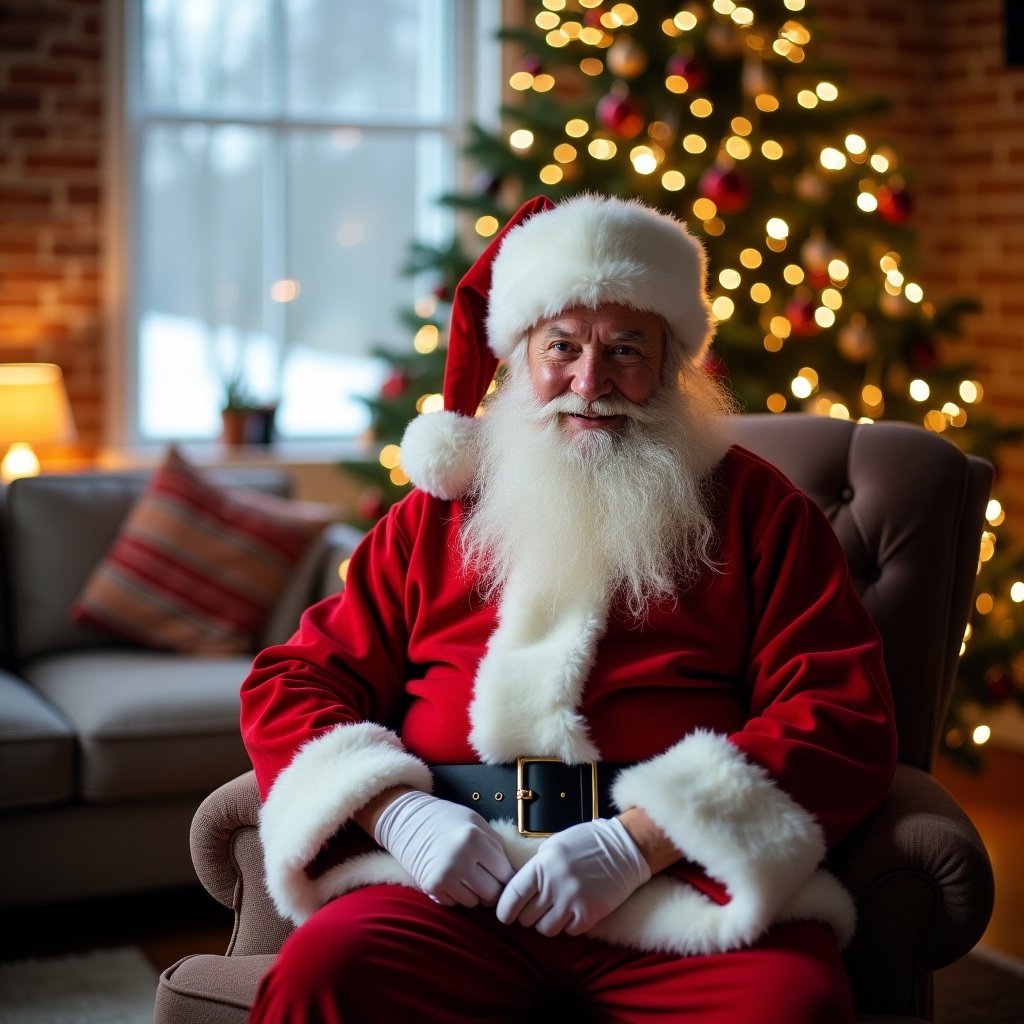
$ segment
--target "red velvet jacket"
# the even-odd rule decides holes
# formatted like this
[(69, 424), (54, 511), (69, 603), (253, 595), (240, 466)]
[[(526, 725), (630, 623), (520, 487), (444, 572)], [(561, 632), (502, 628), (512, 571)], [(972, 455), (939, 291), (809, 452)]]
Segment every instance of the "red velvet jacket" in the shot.
[[(674, 871), (654, 879), (594, 931), (612, 941), (685, 953), (731, 948), (754, 940), (774, 921), (805, 916), (829, 921), (843, 940), (853, 931), (852, 907), (835, 880), (817, 868), (824, 852), (864, 819), (886, 792), (895, 766), (896, 741), (879, 637), (851, 583), (843, 551), (820, 510), (771, 466), (735, 446), (715, 470), (714, 507), (718, 533), (717, 572), (707, 572), (671, 606), (657, 607), (639, 624), (613, 608), (594, 636), (575, 706), (602, 761), (639, 763), (621, 774), (614, 793), (619, 807), (642, 806), (688, 858)], [(267, 855), (269, 889), (283, 913), (301, 921), (326, 900), (357, 885), (409, 879), (386, 853), (354, 842), (351, 856), (312, 879), (307, 869), (321, 847), (369, 797), (399, 782), (430, 788), (429, 764), (508, 759), (471, 742), (471, 715), (500, 736), (530, 734), (530, 715), (506, 726), (507, 709), (480, 696), (491, 684), (480, 664), (498, 621), (496, 607), (479, 599), (456, 554), (463, 506), (415, 491), (393, 508), (352, 557), (344, 593), (310, 608), (291, 642), (260, 653), (242, 689), (242, 732), (266, 803), (260, 829)], [(526, 678), (518, 691), (542, 721), (544, 693), (533, 696)], [(509, 837), (510, 856), (523, 860), (532, 852), (524, 841)], [(519, 749), (523, 755), (546, 755), (548, 749)]]

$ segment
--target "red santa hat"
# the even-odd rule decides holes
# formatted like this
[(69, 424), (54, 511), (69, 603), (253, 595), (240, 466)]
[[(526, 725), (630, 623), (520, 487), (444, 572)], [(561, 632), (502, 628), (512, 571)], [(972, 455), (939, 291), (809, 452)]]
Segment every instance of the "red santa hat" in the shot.
[(434, 496), (451, 501), (467, 491), (477, 470), (473, 420), (501, 359), (507, 359), (537, 323), (574, 306), (591, 307), (612, 303), (660, 314), (666, 326), (667, 365), (677, 370), (687, 361), (700, 362), (714, 333), (706, 291), (706, 260), (703, 248), (682, 223), (637, 201), (584, 194), (556, 206), (542, 196), (529, 201), (520, 208), (459, 283), (453, 302), (444, 385), (445, 411), (421, 416), (409, 424), (402, 445), (402, 466), (416, 485)]

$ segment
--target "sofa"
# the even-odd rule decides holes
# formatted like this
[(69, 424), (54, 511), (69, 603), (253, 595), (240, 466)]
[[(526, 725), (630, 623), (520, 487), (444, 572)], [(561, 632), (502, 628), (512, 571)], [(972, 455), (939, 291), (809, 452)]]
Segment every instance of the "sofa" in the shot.
[[(256, 649), (290, 636), (304, 607), (342, 585), (337, 568), (358, 540), (357, 532), (338, 523), (321, 532), (290, 570), (250, 653), (200, 654), (147, 649), (71, 620), (71, 605), (111, 545), (152, 475), (143, 472), (55, 474), (17, 480), (0, 490), (0, 908), (198, 884), (189, 851), (189, 827), (206, 794), (250, 767), (240, 736), (238, 691)], [(262, 467), (214, 470), (204, 475), (217, 487), (287, 496), (291, 485), (286, 472)]]

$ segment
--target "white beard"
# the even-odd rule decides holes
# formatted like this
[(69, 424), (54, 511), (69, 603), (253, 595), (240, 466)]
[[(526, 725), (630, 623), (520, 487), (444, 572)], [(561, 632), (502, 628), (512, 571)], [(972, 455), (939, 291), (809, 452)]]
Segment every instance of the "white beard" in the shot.
[[(464, 565), (480, 574), (482, 592), (493, 598), (514, 576), (529, 583), (551, 608), (573, 595), (591, 594), (603, 602), (620, 601), (632, 616), (642, 619), (652, 602), (672, 601), (706, 569), (713, 568), (716, 539), (710, 512), (710, 472), (728, 448), (727, 418), (732, 402), (718, 384), (701, 370), (688, 368), (678, 381), (665, 383), (643, 407), (624, 400), (603, 399), (589, 404), (570, 393), (543, 405), (534, 394), (520, 346), (510, 361), (505, 380), (491, 399), (478, 433), (480, 463), (462, 536)], [(620, 431), (585, 430), (569, 440), (559, 415), (564, 411), (628, 417)]]

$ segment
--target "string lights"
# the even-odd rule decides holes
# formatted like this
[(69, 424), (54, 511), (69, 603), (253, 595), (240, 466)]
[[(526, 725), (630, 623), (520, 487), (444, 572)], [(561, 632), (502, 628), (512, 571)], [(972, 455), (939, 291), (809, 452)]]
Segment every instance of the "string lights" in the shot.
[[(834, 65), (819, 65), (812, 1), (658, 0), (620, 4), (611, 0), (524, 0), (525, 23), (513, 32), (505, 126), (494, 135), (473, 127), (468, 151), (482, 172), (458, 205), (470, 212), (478, 252), (524, 199), (542, 192), (555, 200), (586, 190), (638, 197), (685, 220), (708, 250), (711, 310), (718, 324), (711, 370), (729, 378), (748, 410), (798, 411), (868, 424), (882, 418), (909, 420), (966, 448), (991, 456), (996, 431), (982, 409), (984, 390), (972, 372), (943, 362), (943, 337), (956, 331), (956, 317), (970, 306), (937, 302), (921, 279), (913, 249), (914, 190), (895, 150), (875, 135), (867, 117), (872, 105), (857, 96)], [(1024, 691), (1024, 667), (1017, 622), (1024, 624), (1024, 558), (1014, 561), (997, 537), (1006, 512), (993, 498), (979, 555), (979, 582), (971, 627), (963, 640), (961, 678), (946, 738), (947, 749), (967, 755), (986, 737), (985, 706)], [(473, 255), (456, 245), (416, 265), (440, 278), (435, 292), (417, 301), (412, 356), (398, 360), (374, 410), (378, 441), (398, 437), (413, 412), (441, 409), (446, 305)], [(367, 519), (381, 512), (405, 474), (386, 445), (381, 452), (379, 493), (367, 490)]]

